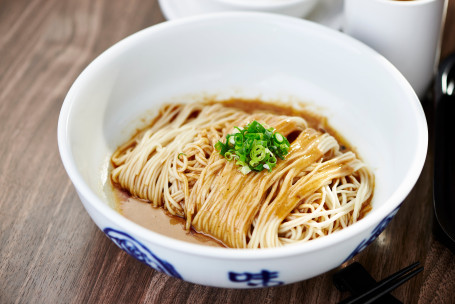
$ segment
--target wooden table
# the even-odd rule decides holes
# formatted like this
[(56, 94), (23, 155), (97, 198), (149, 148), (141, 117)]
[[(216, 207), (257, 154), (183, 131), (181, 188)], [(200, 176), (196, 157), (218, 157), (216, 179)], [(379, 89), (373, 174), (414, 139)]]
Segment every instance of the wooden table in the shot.
[[(119, 249), (97, 228), (83, 208), (61, 162), (57, 146), (57, 121), (62, 102), (71, 84), (87, 64), (108, 47), (130, 34), (164, 20), (156, 0), (138, 1), (98, 0), (0, 0), (0, 238), (0, 303), (243, 303), (334, 303), (345, 297), (332, 285), (332, 276), (335, 270), (306, 281), (286, 286), (255, 290), (220, 289), (191, 284), (157, 272), (135, 260)], [(420, 261), (425, 267), (424, 272), (394, 291), (393, 295), (407, 303), (455, 303), (455, 255), (433, 238), (432, 183), (432, 150), (430, 146), (427, 161), (417, 184), (390, 225), (377, 240), (352, 260), (361, 262), (374, 278), (380, 279), (415, 261)], [(443, 41), (442, 57), (455, 50), (455, 0), (450, 0)]]

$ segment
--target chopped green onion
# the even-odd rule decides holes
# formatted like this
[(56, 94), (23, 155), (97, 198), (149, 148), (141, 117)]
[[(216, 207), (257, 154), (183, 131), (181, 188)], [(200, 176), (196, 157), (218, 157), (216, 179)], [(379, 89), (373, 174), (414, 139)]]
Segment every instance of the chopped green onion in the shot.
[(239, 171), (243, 174), (247, 174), (252, 171), (261, 172), (264, 168), (270, 172), (276, 165), (277, 161), (277, 157), (284, 160), (289, 151), (290, 145), (287, 139), (281, 134), (275, 131), (272, 127), (267, 128), (256, 121), (254, 121), (244, 127), (235, 127), (233, 133), (227, 134), (225, 143), (218, 141), (215, 145), (215, 149), (224, 157), (229, 161), (236, 160), (236, 165), (240, 166)]
[(232, 146), (236, 145), (235, 144), (235, 137), (234, 136), (230, 136), (229, 140), (229, 144)]
[(275, 139), (278, 143), (282, 143), (284, 139), (284, 137), (279, 133), (275, 133), (274, 135)]
[(232, 160), (233, 156), (231, 152), (227, 152), (225, 153), (225, 157), (228, 161)]
[(241, 173), (245, 175), (249, 173), (250, 171), (251, 173), (251, 169), (247, 166), (242, 166), (240, 170)]

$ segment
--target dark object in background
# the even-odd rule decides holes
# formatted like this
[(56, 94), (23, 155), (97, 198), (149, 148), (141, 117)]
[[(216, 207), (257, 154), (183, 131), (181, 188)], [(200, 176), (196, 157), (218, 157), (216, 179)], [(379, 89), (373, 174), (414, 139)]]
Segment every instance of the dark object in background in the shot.
[(423, 267), (416, 268), (420, 263), (418, 262), (414, 263), (409, 266), (402, 269), (382, 280), (378, 282), (375, 281), (359, 262), (354, 262), (354, 263), (338, 271), (333, 277), (334, 285), (341, 291), (349, 291), (352, 295), (339, 303), (347, 304), (372, 303), (381, 304), (392, 303), (390, 304), (403, 303), (400, 301), (388, 293), (393, 290), (419, 273), (423, 271)]
[[(362, 294), (369, 290), (373, 288), (378, 283), (371, 276), (364, 268), (360, 263), (355, 262), (340, 270), (334, 274), (333, 279), (334, 284), (338, 290), (343, 291), (347, 291), (354, 296)], [(390, 294), (386, 294), (375, 302), (379, 304), (401, 304), (402, 302), (398, 300)]]
[(433, 231), (436, 239), (448, 247), (451, 251), (455, 253), (455, 52), (447, 57), (440, 65), (436, 76), (434, 88), (435, 107), (434, 110), (434, 136), (435, 140), (434, 165), (433, 198), (435, 217), (436, 219)]

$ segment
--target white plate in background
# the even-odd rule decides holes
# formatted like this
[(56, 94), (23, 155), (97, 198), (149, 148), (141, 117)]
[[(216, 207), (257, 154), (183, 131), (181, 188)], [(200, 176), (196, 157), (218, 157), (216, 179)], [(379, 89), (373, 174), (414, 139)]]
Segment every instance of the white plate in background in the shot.
[[(316, 22), (337, 30), (341, 29), (342, 21), (343, 0), (319, 0), (319, 2), (314, 9), (305, 19)], [(198, 0), (158, 0), (164, 17), (168, 20), (172, 20), (195, 15), (202, 14), (204, 10), (200, 5)]]

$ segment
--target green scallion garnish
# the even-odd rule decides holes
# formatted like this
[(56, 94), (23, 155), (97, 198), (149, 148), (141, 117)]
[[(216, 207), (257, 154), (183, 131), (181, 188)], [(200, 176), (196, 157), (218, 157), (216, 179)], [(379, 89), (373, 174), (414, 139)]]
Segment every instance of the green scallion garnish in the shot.
[(283, 160), (289, 151), (290, 144), (286, 138), (280, 133), (275, 131), (272, 127), (266, 128), (257, 121), (254, 121), (244, 127), (235, 127), (234, 132), (226, 136), (225, 143), (218, 141), (215, 145), (215, 149), (224, 157), (229, 161), (235, 160), (241, 173), (246, 174), (252, 171), (261, 172), (264, 168), (270, 172), (276, 165), (277, 161), (277, 157)]

